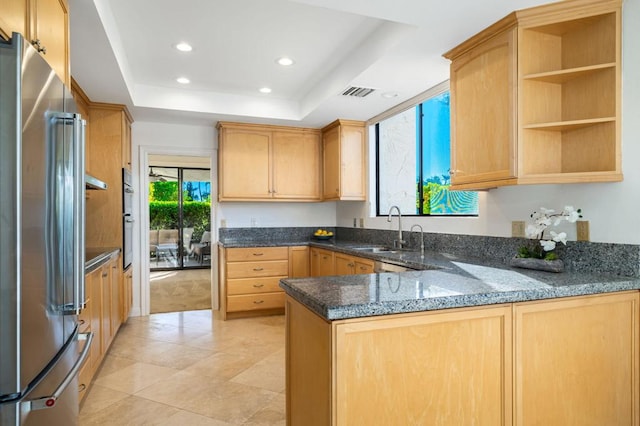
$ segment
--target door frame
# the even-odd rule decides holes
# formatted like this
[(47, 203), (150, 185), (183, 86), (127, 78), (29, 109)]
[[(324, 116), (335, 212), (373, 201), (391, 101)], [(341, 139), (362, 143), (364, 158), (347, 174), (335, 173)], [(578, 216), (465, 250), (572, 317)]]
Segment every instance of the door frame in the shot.
[[(149, 242), (149, 214), (148, 209), (149, 197), (147, 188), (150, 182), (148, 174), (149, 162), (149, 155), (166, 155), (204, 157), (209, 158), (210, 164), (211, 194), (211, 215), (210, 219), (211, 227), (212, 246), (218, 242), (218, 232), (216, 218), (218, 208), (217, 197), (217, 150), (193, 149), (181, 147), (165, 147), (143, 145), (139, 146), (139, 156), (138, 181), (140, 185), (138, 191), (138, 226), (135, 230), (136, 221), (134, 224), (134, 234), (139, 235), (138, 258), (138, 270), (134, 269), (134, 274), (139, 276), (139, 305), (132, 308), (131, 316), (150, 315), (150, 267), (148, 250)], [(211, 263), (211, 294), (212, 310), (219, 310), (219, 299), (217, 279), (218, 271), (217, 256), (214, 256), (212, 250)]]

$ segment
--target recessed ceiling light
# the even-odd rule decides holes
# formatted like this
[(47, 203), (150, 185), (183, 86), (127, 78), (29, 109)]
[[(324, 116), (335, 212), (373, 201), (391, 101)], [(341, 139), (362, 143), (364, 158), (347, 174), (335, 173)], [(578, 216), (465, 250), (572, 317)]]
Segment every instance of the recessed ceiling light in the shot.
[(394, 92), (385, 92), (381, 94), (382, 97), (387, 98), (389, 99), (394, 98), (398, 96), (398, 93)]
[(280, 57), (282, 58), (278, 58), (276, 62), (281, 65), (284, 66), (290, 66), (294, 64), (294, 62), (291, 58), (285, 57)]
[(181, 84), (189, 84), (190, 82), (190, 80), (188, 78), (184, 77), (180, 77), (176, 79), (177, 82)]
[(184, 52), (189, 52), (193, 50), (192, 46), (187, 43), (183, 42), (181, 42), (175, 46), (177, 50)]
[(272, 89), (268, 87), (263, 87), (259, 89), (260, 92), (266, 94), (273, 92), (272, 91)]

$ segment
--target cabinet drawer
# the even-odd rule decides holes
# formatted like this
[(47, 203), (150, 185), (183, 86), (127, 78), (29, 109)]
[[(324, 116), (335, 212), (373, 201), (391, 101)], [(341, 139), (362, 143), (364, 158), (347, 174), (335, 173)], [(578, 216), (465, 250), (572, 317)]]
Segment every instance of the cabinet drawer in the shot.
[(89, 298), (86, 302), (85, 310), (83, 308), (78, 316), (79, 333), (85, 333), (91, 329), (91, 302)]
[(267, 293), (252, 295), (245, 295), (227, 296), (227, 312), (258, 310), (277, 308), (284, 308), (285, 294), (284, 292), (279, 292), (275, 293)]
[(79, 401), (82, 401), (90, 384), (91, 378), (91, 361), (89, 356), (85, 361), (78, 374), (78, 383)]
[(286, 278), (286, 274), (282, 276), (262, 278), (253, 278), (231, 279), (227, 280), (227, 294), (230, 295), (250, 294), (257, 293), (266, 293), (282, 291), (282, 290), (279, 286), (279, 279)]
[(227, 263), (227, 278), (233, 278), (265, 277), (272, 276), (286, 276), (288, 273), (288, 260), (279, 260), (277, 261), (242, 262), (233, 262)]
[(257, 261), (284, 260), (288, 260), (288, 247), (249, 247), (247, 248), (228, 248), (226, 254), (228, 262)]

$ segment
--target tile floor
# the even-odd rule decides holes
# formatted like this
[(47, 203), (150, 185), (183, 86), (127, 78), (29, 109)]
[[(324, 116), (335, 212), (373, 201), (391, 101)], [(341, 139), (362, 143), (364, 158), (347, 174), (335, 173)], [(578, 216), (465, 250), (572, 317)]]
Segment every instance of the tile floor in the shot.
[(189, 269), (183, 270), (150, 271), (150, 309), (151, 313), (173, 312), (182, 311), (207, 309), (211, 309), (211, 269)]
[(79, 425), (164, 425), (285, 425), (284, 316), (275, 316), (221, 321), (209, 310), (194, 311), (156, 314), (145, 317), (134, 317), (121, 327), (81, 407)]

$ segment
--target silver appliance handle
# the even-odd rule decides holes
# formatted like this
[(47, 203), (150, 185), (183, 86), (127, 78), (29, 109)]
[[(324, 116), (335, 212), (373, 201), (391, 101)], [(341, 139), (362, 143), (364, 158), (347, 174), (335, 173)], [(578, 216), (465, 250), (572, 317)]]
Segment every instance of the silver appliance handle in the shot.
[(86, 342), (80, 355), (76, 362), (62, 382), (58, 386), (56, 390), (51, 395), (32, 400), (26, 401), (27, 406), (30, 411), (52, 408), (56, 405), (57, 400), (62, 394), (77, 374), (89, 354), (90, 347), (94, 336), (92, 332), (86, 333), (79, 333), (76, 338), (80, 341), (85, 340)]
[(82, 118), (80, 114), (73, 114), (73, 135), (74, 191), (73, 224), (73, 262), (77, 262), (73, 269), (74, 297), (72, 310), (71, 314), (79, 314), (86, 304), (84, 275), (85, 263), (85, 164), (85, 128), (86, 122)]

